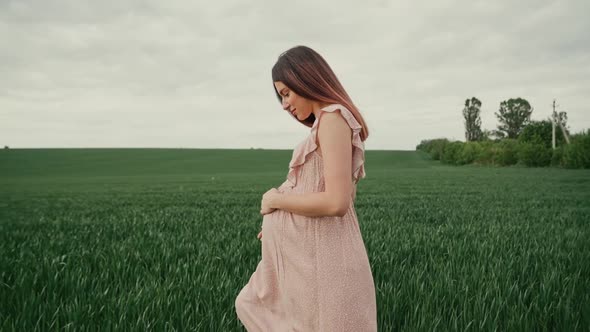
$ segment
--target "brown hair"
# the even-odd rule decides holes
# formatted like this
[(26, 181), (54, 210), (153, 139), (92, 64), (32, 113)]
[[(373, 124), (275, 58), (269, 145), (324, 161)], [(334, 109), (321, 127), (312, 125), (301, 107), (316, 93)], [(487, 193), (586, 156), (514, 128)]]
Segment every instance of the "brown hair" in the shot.
[[(281, 97), (274, 84), (274, 82), (280, 81), (296, 93), (301, 96), (310, 100), (334, 104), (340, 104), (352, 112), (356, 119), (362, 127), (360, 134), (361, 140), (364, 141), (369, 137), (369, 131), (365, 122), (362, 116), (330, 67), (323, 57), (311, 48), (304, 46), (296, 46), (280, 54), (277, 61), (272, 69), (273, 88), (280, 102), (282, 102)], [(312, 127), (316, 116), (312, 113), (307, 119), (301, 121), (297, 120), (308, 127)]]

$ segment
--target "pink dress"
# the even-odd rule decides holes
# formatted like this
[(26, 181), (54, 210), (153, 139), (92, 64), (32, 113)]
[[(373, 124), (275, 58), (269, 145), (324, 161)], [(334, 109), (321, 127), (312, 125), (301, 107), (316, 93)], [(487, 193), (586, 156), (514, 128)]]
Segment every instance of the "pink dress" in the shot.
[[(353, 131), (352, 144), (353, 148), (352, 167), (353, 190), (351, 203), (344, 217), (310, 217), (294, 214), (280, 209), (263, 216), (262, 257), (255, 271), (235, 300), (235, 309), (239, 319), (249, 332), (260, 331), (320, 331), (324, 332), (365, 331), (377, 331), (376, 297), (373, 278), (365, 246), (362, 238), (354, 205), (356, 194), (356, 182), (365, 177), (364, 164), (364, 144), (360, 137), (361, 126), (348, 109), (339, 104), (333, 104), (321, 110), (327, 112), (339, 111)], [(322, 158), (316, 143), (317, 131), (321, 116), (321, 112), (311, 128), (311, 134), (294, 149), (286, 181), (277, 189), (284, 193), (325, 192)]]

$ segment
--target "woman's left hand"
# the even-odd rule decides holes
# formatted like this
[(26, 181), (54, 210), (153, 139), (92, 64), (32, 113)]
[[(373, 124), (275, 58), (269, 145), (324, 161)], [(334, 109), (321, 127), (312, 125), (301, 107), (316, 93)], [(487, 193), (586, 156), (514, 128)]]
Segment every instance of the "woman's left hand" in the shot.
[(260, 213), (263, 215), (268, 214), (273, 212), (273, 211), (277, 209), (275, 208), (277, 200), (281, 194), (276, 188), (272, 188), (262, 195), (261, 209)]

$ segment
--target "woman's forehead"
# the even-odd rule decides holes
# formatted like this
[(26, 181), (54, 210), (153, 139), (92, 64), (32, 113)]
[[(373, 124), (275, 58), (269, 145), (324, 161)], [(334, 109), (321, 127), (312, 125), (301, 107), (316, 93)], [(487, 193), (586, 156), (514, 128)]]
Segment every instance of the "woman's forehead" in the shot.
[(277, 82), (275, 82), (275, 89), (277, 93), (282, 94), (287, 92), (284, 91), (290, 90), (286, 85), (279, 81)]

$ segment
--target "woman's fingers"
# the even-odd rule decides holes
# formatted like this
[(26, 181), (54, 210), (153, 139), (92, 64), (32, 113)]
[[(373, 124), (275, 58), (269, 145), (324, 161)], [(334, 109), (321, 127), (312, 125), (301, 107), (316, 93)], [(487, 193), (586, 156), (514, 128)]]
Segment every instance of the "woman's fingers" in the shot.
[(262, 232), (261, 230), (257, 236), (258, 239), (261, 239), (262, 237)]
[(260, 212), (261, 215), (264, 215), (269, 214), (275, 211), (277, 209), (261, 209)]

